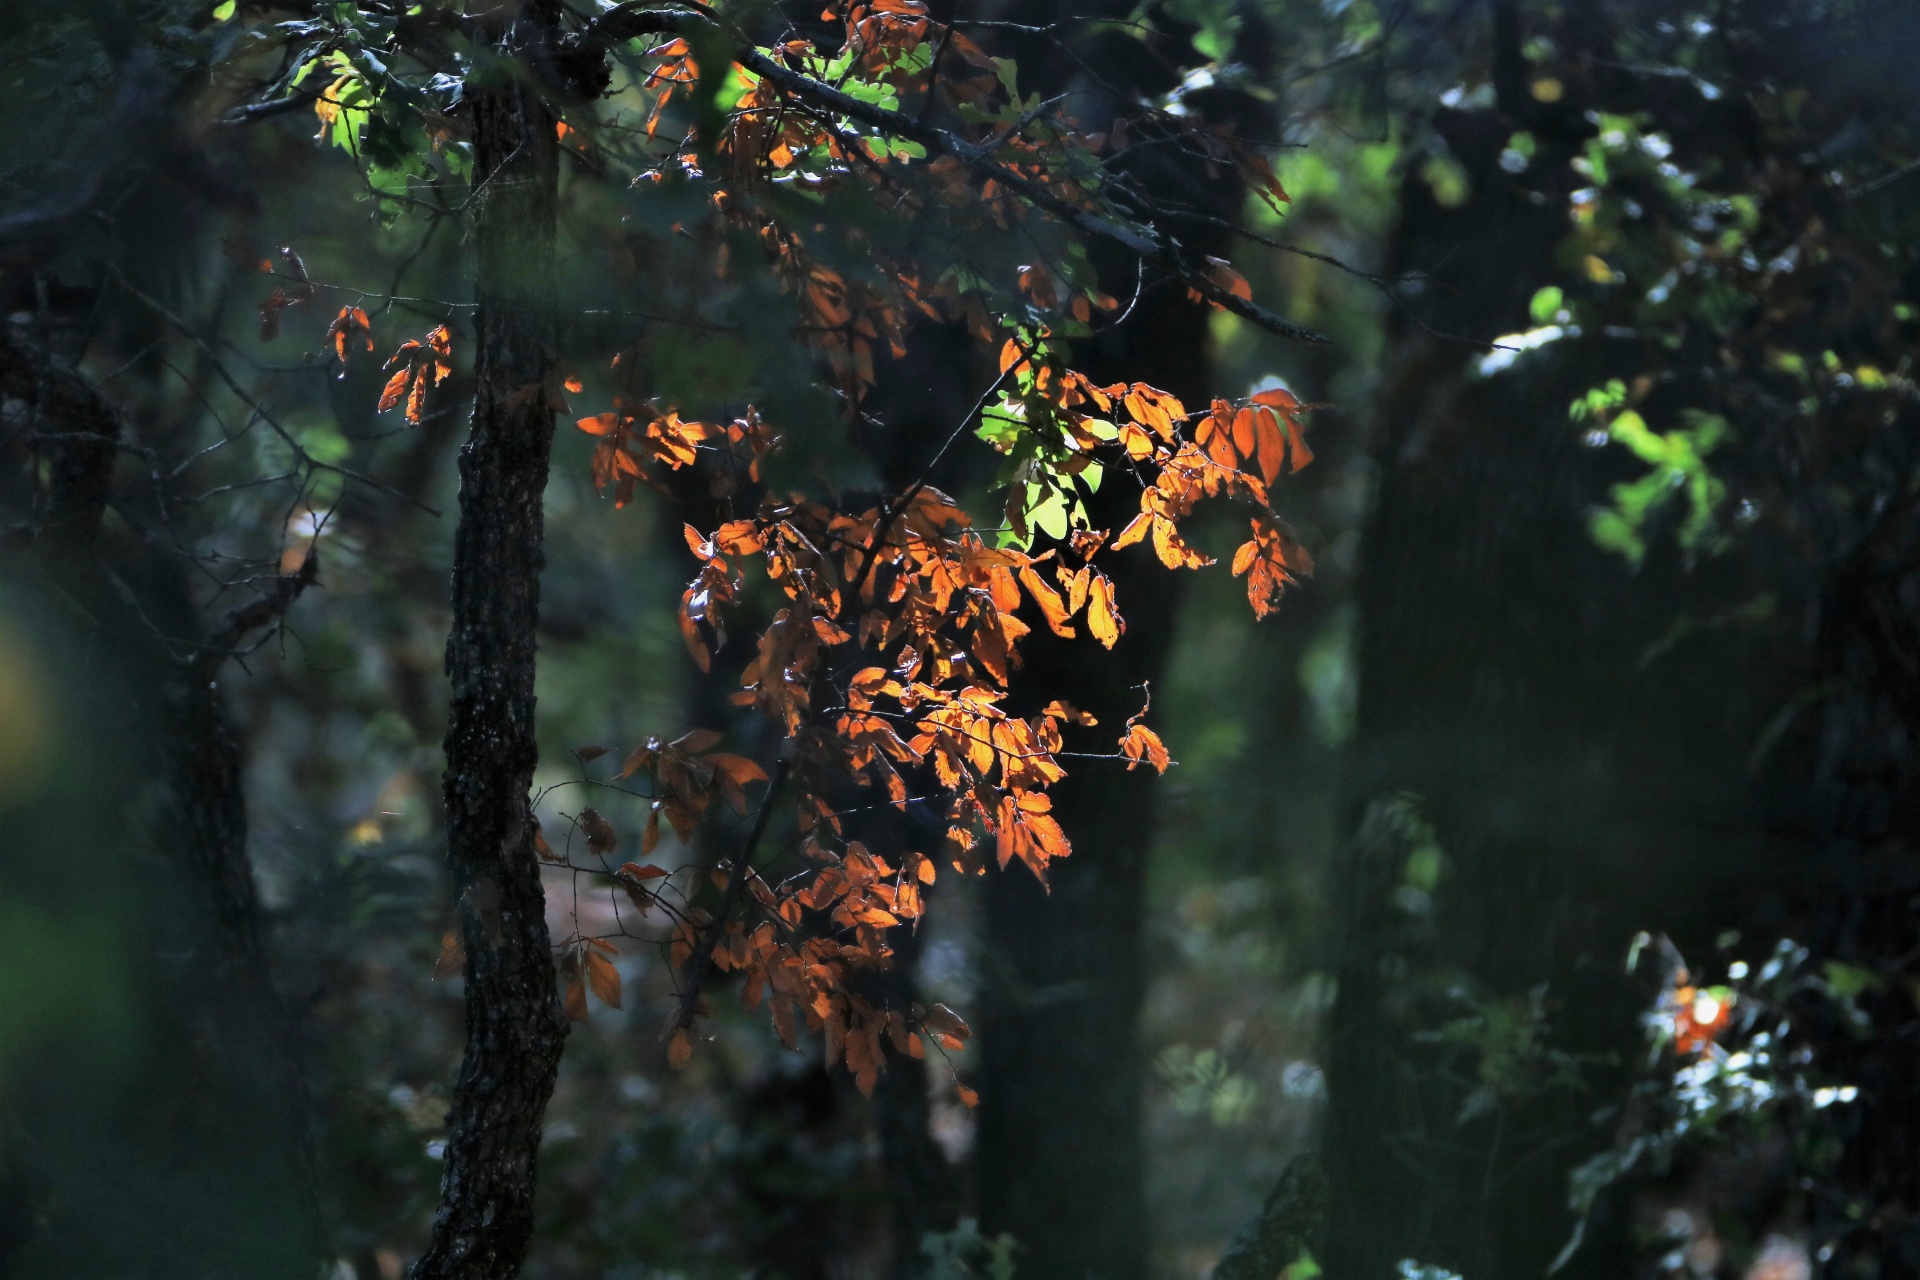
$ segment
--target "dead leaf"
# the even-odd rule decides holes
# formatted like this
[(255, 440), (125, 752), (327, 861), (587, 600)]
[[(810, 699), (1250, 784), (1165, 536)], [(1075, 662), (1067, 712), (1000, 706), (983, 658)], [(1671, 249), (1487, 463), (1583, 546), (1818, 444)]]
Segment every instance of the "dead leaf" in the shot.
[(621, 1008), (621, 978), (617, 969), (608, 959), (594, 951), (585, 953), (586, 971), (594, 993), (602, 1002), (616, 1009)]

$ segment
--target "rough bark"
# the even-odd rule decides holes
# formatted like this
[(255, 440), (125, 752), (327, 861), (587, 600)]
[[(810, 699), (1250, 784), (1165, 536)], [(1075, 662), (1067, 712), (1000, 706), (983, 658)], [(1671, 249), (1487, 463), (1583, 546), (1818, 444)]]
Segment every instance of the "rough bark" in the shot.
[(471, 88), (477, 205), (472, 236), (476, 259), (476, 385), (469, 437), (460, 457), (460, 501), (452, 582), (452, 620), (445, 661), (450, 694), (444, 789), (451, 887), (459, 906), (465, 949), (466, 1045), (450, 1116), (440, 1203), (428, 1248), (412, 1269), (415, 1280), (502, 1280), (517, 1273), (532, 1238), (536, 1154), (568, 1024), (559, 1001), (527, 797), (536, 760), (534, 684), (545, 487), (554, 422), (545, 389), (551, 363), (549, 298), (557, 199), (555, 119), (532, 77), (553, 37), (557, 6), (539, 1), (508, 7), (492, 19), (503, 64)]

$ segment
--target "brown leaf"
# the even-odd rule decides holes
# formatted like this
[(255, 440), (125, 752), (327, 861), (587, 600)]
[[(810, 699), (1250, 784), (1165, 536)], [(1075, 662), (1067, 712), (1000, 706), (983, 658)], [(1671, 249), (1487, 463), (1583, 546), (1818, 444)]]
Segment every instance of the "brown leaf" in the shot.
[(776, 995), (771, 1002), (771, 1016), (776, 1035), (787, 1050), (797, 1050), (798, 1044), (793, 1005), (791, 999), (784, 995)]
[(936, 1003), (925, 1011), (922, 1017), (923, 1025), (940, 1035), (963, 1041), (971, 1037), (970, 1027), (958, 1014), (942, 1003)]
[(676, 1070), (685, 1068), (690, 1061), (692, 1053), (691, 1037), (685, 1027), (674, 1031), (670, 1040), (668, 1055), (670, 1065)]
[(658, 745), (656, 739), (650, 739), (647, 743), (637, 746), (624, 760), (618, 777), (623, 780), (648, 767), (651, 763)]
[(672, 742), (668, 746), (696, 755), (709, 750), (723, 740), (725, 734), (709, 729), (695, 729)]
[(564, 999), (564, 1009), (570, 1019), (577, 1022), (588, 1021), (589, 1013), (586, 998), (586, 986), (581, 971), (576, 967), (568, 982)]
[(585, 956), (587, 975), (595, 995), (604, 1003), (616, 1009), (621, 1008), (621, 977), (614, 965), (603, 956), (590, 950)]
[(657, 866), (649, 864), (644, 865), (627, 861), (619, 870), (619, 877), (641, 881), (668, 877), (671, 873)]
[(277, 337), (280, 331), (280, 317), (283, 310), (293, 303), (284, 290), (277, 288), (259, 305), (260, 319), (259, 337), (262, 342), (271, 341)]
[(714, 753), (703, 757), (703, 761), (710, 764), (738, 785), (767, 780), (767, 774), (756, 762), (747, 757), (725, 753)]
[(464, 946), (456, 931), (450, 930), (443, 935), (440, 951), (434, 966), (433, 975), (435, 980), (441, 980), (461, 972), (464, 968), (465, 958)]
[(618, 840), (612, 825), (594, 808), (583, 809), (576, 823), (586, 837), (590, 852), (603, 857), (609, 855), (617, 848)]

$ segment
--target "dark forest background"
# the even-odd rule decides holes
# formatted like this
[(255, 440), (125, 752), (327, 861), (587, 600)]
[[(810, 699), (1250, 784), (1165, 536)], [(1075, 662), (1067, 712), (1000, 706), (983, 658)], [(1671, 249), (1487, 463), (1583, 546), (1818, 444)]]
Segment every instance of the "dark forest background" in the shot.
[[(1028, 82), (1065, 93), (1093, 72), (1269, 138), (1291, 209), (1274, 216), (1229, 177), (1169, 158), (1137, 175), (1159, 193), (1234, 215), (1294, 249), (1235, 253), (1258, 295), (1334, 341), (1291, 345), (1163, 288), (1079, 358), (1096, 377), (1138, 376), (1196, 403), (1278, 384), (1310, 402), (1313, 462), (1284, 499), (1317, 572), (1259, 624), (1232, 578), (1118, 572), (1131, 628), (1109, 662), (1036, 644), (1026, 675), (1121, 723), (1147, 680), (1175, 770), (1075, 773), (1056, 803), (1076, 848), (1046, 896), (1022, 873), (940, 882), (900, 980), (971, 1019), (969, 1111), (941, 1075), (899, 1060), (871, 1100), (720, 998), (712, 1043), (676, 1073), (658, 1036), (672, 990), (663, 954), (622, 955), (625, 1010), (598, 1009), (568, 1044), (542, 1147), (533, 1277), (1202, 1277), (1283, 1180), (1325, 1180), (1324, 1210), (1260, 1280), (1583, 1277), (1920, 1275), (1920, 396), (1912, 370), (1920, 331), (1920, 8), (1893, 0), (1169, 0), (1072, 9), (1102, 19), (1072, 46), (1006, 32)], [(382, 223), (345, 155), (314, 144), (309, 112), (231, 124), (208, 66), (238, 34), (206, 7), (15, 0), (0, 43), (0, 937), (0, 1276), (295, 1276), (396, 1280), (424, 1243), (462, 1023), (457, 979), (434, 977), (449, 906), (439, 796), (447, 571), (466, 367), (417, 427), (375, 415), (377, 367), (320, 360), (328, 305), (294, 308), (264, 341), (247, 256), (294, 246), (314, 279), (368, 281), (398, 333), (467, 289), (459, 227), (438, 217)], [(537, 786), (579, 777), (572, 749), (725, 720), (727, 681), (694, 670), (674, 625), (686, 511), (650, 492), (616, 515), (588, 479), (588, 440), (563, 431), (548, 492)], [(880, 393), (907, 432), (951, 418), (968, 385), (937, 334), (882, 372)], [(255, 560), (276, 583), (313, 568), (270, 629), (216, 584)], [(727, 349), (669, 334), (654, 352), (663, 380), (725, 381)], [(49, 522), (47, 497), (110, 472), (105, 505)], [(970, 17), (1036, 24), (1053, 6), (970, 3)], [(49, 421), (120, 444), (42, 447)], [(241, 430), (265, 396), (289, 435)], [(291, 465), (294, 448), (379, 486)], [(1231, 555), (1227, 517), (1199, 540)]]

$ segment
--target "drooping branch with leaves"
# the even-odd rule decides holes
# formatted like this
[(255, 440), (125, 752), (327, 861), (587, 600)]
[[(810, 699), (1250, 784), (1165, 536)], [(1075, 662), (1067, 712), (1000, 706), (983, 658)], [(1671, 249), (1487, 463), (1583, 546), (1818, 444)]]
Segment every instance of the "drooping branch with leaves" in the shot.
[[(475, 263), (474, 403), (462, 469), (446, 671), (452, 688), (445, 789), (451, 878), (462, 921), (442, 955), (466, 974), (467, 1046), (451, 1114), (440, 1210), (416, 1276), (512, 1276), (531, 1238), (535, 1156), (568, 1020), (620, 995), (609, 955), (661, 913), (681, 989), (665, 1031), (673, 1064), (688, 1062), (716, 975), (735, 974), (790, 1048), (805, 1028), (871, 1092), (887, 1056), (957, 1048), (970, 1032), (952, 1010), (893, 1007), (875, 977), (893, 963), (890, 930), (914, 925), (943, 866), (965, 876), (1017, 861), (1040, 881), (1072, 848), (1047, 795), (1071, 762), (1166, 770), (1170, 755), (1141, 713), (1115, 727), (1015, 679), (1032, 627), (1112, 649), (1126, 625), (1102, 558), (1140, 542), (1171, 570), (1211, 565), (1181, 525), (1208, 498), (1242, 505), (1250, 527), (1231, 564), (1262, 617), (1312, 564), (1273, 505), (1273, 486), (1309, 461), (1298, 400), (1282, 389), (1196, 408), (1145, 382), (1099, 383), (1073, 368), (1073, 346), (1132, 312), (1091, 267), (1090, 243), (1132, 258), (1131, 293), (1170, 288), (1295, 340), (1319, 338), (1261, 305), (1233, 267), (1181, 243), (1181, 210), (1156, 203), (1128, 175), (1136, 148), (1176, 147), (1285, 205), (1262, 148), (1174, 103), (1107, 102), (1099, 134), (1076, 124), (1072, 99), (1021, 95), (1017, 68), (915, 0), (833, 4), (803, 20), (770, 5), (618, 5), (585, 19), (551, 0), (490, 7), (334, 5), (313, 19), (253, 27), (245, 58), (282, 65), (226, 118), (241, 124), (311, 108), (326, 140), (353, 157), (377, 217), (463, 218)], [(663, 822), (690, 848), (732, 807), (746, 824), (687, 884), (651, 861), (614, 862), (618, 834), (596, 808), (572, 816), (588, 856), (556, 850), (534, 814), (534, 681), (543, 505), (555, 416), (593, 438), (592, 480), (623, 507), (642, 484), (671, 494), (703, 479), (715, 516), (685, 536), (697, 568), (677, 614), (689, 652), (704, 671), (726, 650), (729, 620), (765, 613), (734, 700), (767, 724), (765, 758), (722, 752), (710, 727), (634, 748), (608, 785), (647, 801), (641, 859), (653, 856)], [(822, 432), (860, 443), (890, 430), (872, 396), (919, 326), (949, 326), (969, 336), (992, 374), (901, 488), (873, 484), (873, 468), (821, 466)], [(381, 408), (420, 423), (466, 334), (455, 315), (394, 351)], [(550, 938), (539, 866), (544, 859), (611, 896), (619, 930)], [(848, 804), (938, 809), (947, 823), (939, 849), (875, 849), (846, 836)], [(689, 384), (665, 354), (685, 333), (719, 344), (745, 374)], [(570, 263), (588, 262), (606, 303), (562, 313), (555, 295), (563, 238)], [(995, 469), (989, 506), (949, 495), (964, 445), (984, 445)], [(358, 298), (339, 309), (328, 337), (342, 362), (380, 338)], [(1118, 530), (1097, 527), (1088, 499), (1104, 482), (1138, 486), (1138, 514)], [(301, 270), (262, 303), (266, 320), (324, 288)], [(764, 850), (778, 810), (790, 841)], [(578, 417), (582, 395), (609, 406)]]

